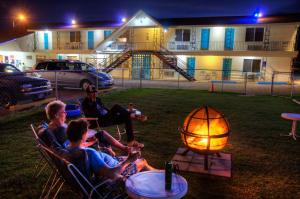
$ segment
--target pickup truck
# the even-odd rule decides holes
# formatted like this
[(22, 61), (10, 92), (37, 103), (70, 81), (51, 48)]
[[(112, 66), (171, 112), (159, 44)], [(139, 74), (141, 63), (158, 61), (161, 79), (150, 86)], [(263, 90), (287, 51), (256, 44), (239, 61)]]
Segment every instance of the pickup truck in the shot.
[(17, 102), (25, 100), (37, 100), (45, 98), (52, 93), (51, 83), (46, 79), (29, 76), (22, 72), (14, 66), (10, 64), (0, 63), (0, 108), (8, 108), (13, 105), (17, 104)]

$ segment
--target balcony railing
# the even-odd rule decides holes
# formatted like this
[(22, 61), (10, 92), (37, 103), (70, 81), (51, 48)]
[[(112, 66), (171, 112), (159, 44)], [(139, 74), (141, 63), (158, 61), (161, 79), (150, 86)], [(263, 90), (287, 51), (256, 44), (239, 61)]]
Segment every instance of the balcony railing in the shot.
[(69, 43), (65, 43), (64, 49), (83, 49), (83, 42), (67, 42)]
[(182, 51), (214, 51), (222, 51), (226, 50), (241, 51), (294, 51), (294, 42), (288, 41), (280, 41), (258, 42), (253, 42), (235, 41), (233, 45), (233, 48), (230, 48), (226, 49), (224, 41), (215, 41), (209, 42), (209, 48), (207, 49), (202, 49), (200, 44), (201, 42), (200, 41), (190, 42), (182, 42), (172, 41), (167, 44), (169, 50)]
[(115, 42), (109, 45), (109, 46), (105, 48), (105, 51), (123, 51), (124, 49), (139, 50), (158, 50), (159, 46), (157, 44), (156, 46), (154, 42), (137, 42), (133, 43), (125, 42)]

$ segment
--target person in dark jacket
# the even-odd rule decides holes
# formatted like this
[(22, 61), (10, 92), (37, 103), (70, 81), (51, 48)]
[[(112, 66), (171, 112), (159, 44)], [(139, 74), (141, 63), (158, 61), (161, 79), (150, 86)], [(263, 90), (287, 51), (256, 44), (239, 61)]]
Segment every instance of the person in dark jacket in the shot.
[(81, 105), (81, 107), (86, 117), (89, 117), (98, 118), (98, 124), (97, 123), (91, 123), (90, 129), (91, 128), (95, 128), (99, 125), (101, 127), (105, 127), (117, 124), (125, 124), (125, 128), (127, 137), (127, 142), (128, 146), (136, 146), (141, 148), (145, 145), (136, 141), (133, 134), (132, 117), (135, 117), (131, 113), (121, 106), (117, 104), (116, 104), (110, 109), (106, 108), (99, 97), (97, 97), (97, 89), (92, 85), (91, 85), (87, 87), (86, 91), (87, 95), (84, 99)]

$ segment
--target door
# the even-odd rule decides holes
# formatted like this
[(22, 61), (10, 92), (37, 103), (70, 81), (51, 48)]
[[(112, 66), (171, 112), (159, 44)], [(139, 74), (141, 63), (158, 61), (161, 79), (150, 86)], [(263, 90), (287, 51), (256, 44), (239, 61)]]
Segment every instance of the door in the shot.
[(223, 80), (230, 80), (231, 72), (232, 59), (230, 58), (224, 58), (223, 61), (222, 76)]
[(189, 76), (194, 77), (195, 73), (195, 57), (188, 57), (187, 60), (187, 71), (188, 75), (191, 75)]
[(201, 32), (201, 45), (200, 43), (201, 47), (201, 50), (208, 50), (209, 48), (209, 41), (210, 33), (210, 29), (202, 29)]
[(132, 59), (132, 79), (140, 79), (140, 77), (144, 80), (150, 80), (151, 74), (151, 54), (144, 53), (142, 54), (133, 54)]
[(93, 49), (94, 47), (94, 31), (88, 31), (88, 49)]
[(48, 33), (44, 33), (44, 49), (47, 50), (49, 49), (49, 42)]
[[(109, 37), (112, 33), (112, 30), (104, 30), (104, 40)], [(111, 48), (111, 44), (107, 46), (107, 47)]]
[(225, 50), (233, 50), (234, 44), (234, 28), (226, 28), (225, 31), (225, 42), (224, 46)]

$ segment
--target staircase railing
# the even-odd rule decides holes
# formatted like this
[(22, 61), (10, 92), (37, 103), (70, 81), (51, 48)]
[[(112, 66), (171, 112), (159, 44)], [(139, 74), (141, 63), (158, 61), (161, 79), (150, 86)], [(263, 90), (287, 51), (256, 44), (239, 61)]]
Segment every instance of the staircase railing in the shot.
[(193, 76), (192, 76), (187, 72), (189, 72), (187, 68), (187, 63), (181, 59), (174, 53), (170, 51), (161, 45), (160, 47), (161, 51), (160, 52), (166, 57), (168, 57), (175, 58), (176, 62), (176, 67), (178, 67), (180, 71), (178, 71), (178, 72), (182, 71), (180, 72), (186, 73), (181, 75), (185, 76), (187, 79), (191, 80), (195, 80)]
[(108, 59), (103, 60), (102, 65), (105, 68), (101, 70), (104, 72), (109, 72), (113, 69), (110, 67), (114, 67), (114, 66), (118, 60), (124, 56), (128, 53), (130, 53), (131, 49), (132, 48), (127, 48), (122, 51), (118, 53), (110, 55), (113, 56)]

